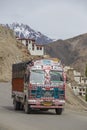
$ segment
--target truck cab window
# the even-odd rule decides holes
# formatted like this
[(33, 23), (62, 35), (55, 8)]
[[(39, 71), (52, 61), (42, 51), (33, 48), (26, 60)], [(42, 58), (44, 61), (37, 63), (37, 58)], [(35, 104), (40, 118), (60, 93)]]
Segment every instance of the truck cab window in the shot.
[(63, 81), (63, 77), (61, 73), (53, 70), (54, 71), (51, 70), (50, 72), (51, 82), (57, 82), (61, 81), (62, 82)]

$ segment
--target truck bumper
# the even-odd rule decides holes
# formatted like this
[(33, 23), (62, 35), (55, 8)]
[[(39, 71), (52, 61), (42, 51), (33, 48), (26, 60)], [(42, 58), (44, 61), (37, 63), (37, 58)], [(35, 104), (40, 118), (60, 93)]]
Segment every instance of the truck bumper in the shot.
[(47, 108), (51, 109), (60, 108), (64, 108), (64, 105), (60, 106), (47, 106), (35, 105), (30, 105), (31, 108), (39, 108), (37, 109), (42, 108)]
[(64, 108), (65, 104), (65, 100), (56, 100), (50, 101), (36, 100), (28, 100), (28, 102), (31, 108), (49, 108), (53, 109), (58, 108)]

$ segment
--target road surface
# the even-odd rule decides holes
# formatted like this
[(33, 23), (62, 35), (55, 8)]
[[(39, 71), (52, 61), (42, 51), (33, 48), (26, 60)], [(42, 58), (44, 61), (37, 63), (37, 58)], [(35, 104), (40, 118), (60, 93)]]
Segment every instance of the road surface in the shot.
[(22, 111), (14, 111), (11, 96), (11, 84), (9, 83), (0, 83), (0, 130), (87, 130), (87, 112), (77, 112), (69, 110), (64, 110), (62, 115), (56, 115), (54, 110), (49, 110), (48, 112), (44, 112), (36, 111), (31, 114), (26, 114)]

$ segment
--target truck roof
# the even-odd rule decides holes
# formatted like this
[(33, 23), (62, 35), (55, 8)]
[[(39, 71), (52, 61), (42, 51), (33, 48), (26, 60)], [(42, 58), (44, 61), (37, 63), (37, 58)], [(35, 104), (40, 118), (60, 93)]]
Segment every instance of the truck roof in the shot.
[(50, 69), (49, 65), (50, 67), (51, 65), (53, 70), (63, 71), (63, 68), (61, 62), (55, 61), (57, 60), (47, 59), (41, 59), (39, 60), (32, 61), (32, 60), (24, 62), (17, 63), (12, 65), (12, 76), (13, 78), (17, 77), (15, 78), (20, 77), (20, 78), (24, 77), (25, 69), (26, 71), (27, 66), (30, 66), (31, 69), (48, 69), (49, 68)]

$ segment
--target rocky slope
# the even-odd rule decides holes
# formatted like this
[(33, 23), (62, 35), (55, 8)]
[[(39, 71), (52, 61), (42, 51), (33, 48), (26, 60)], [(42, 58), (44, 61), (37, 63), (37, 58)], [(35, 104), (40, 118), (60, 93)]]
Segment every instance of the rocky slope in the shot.
[(67, 84), (66, 89), (66, 103), (65, 108), (67, 108), (71, 110), (78, 111), (87, 111), (87, 102), (85, 100), (81, 100), (83, 99), (79, 96), (76, 96), (73, 92), (73, 91)]
[[(72, 52), (75, 51), (76, 53), (73, 61), (71, 65), (73, 66), (82, 72), (86, 71), (85, 70), (85, 69), (87, 62), (87, 32), (86, 34), (80, 35), (78, 36), (67, 40), (67, 42), (71, 44), (72, 48)], [(70, 56), (73, 56), (73, 52), (72, 55)]]
[(49, 44), (45, 46), (46, 49), (46, 53), (52, 56), (52, 57), (56, 57), (55, 56), (61, 59), (63, 63), (63, 64), (68, 65), (70, 65), (77, 69), (77, 70), (83, 72), (84, 74), (86, 63), (87, 65), (87, 34), (83, 34), (73, 38), (65, 40), (59, 40), (55, 42)]
[(0, 81), (6, 81), (11, 80), (11, 72), (12, 64), (17, 62), (29, 59), (30, 57), (29, 53), (24, 46), (17, 42), (13, 33), (12, 30), (9, 29), (5, 27), (1, 26), (0, 27)]

